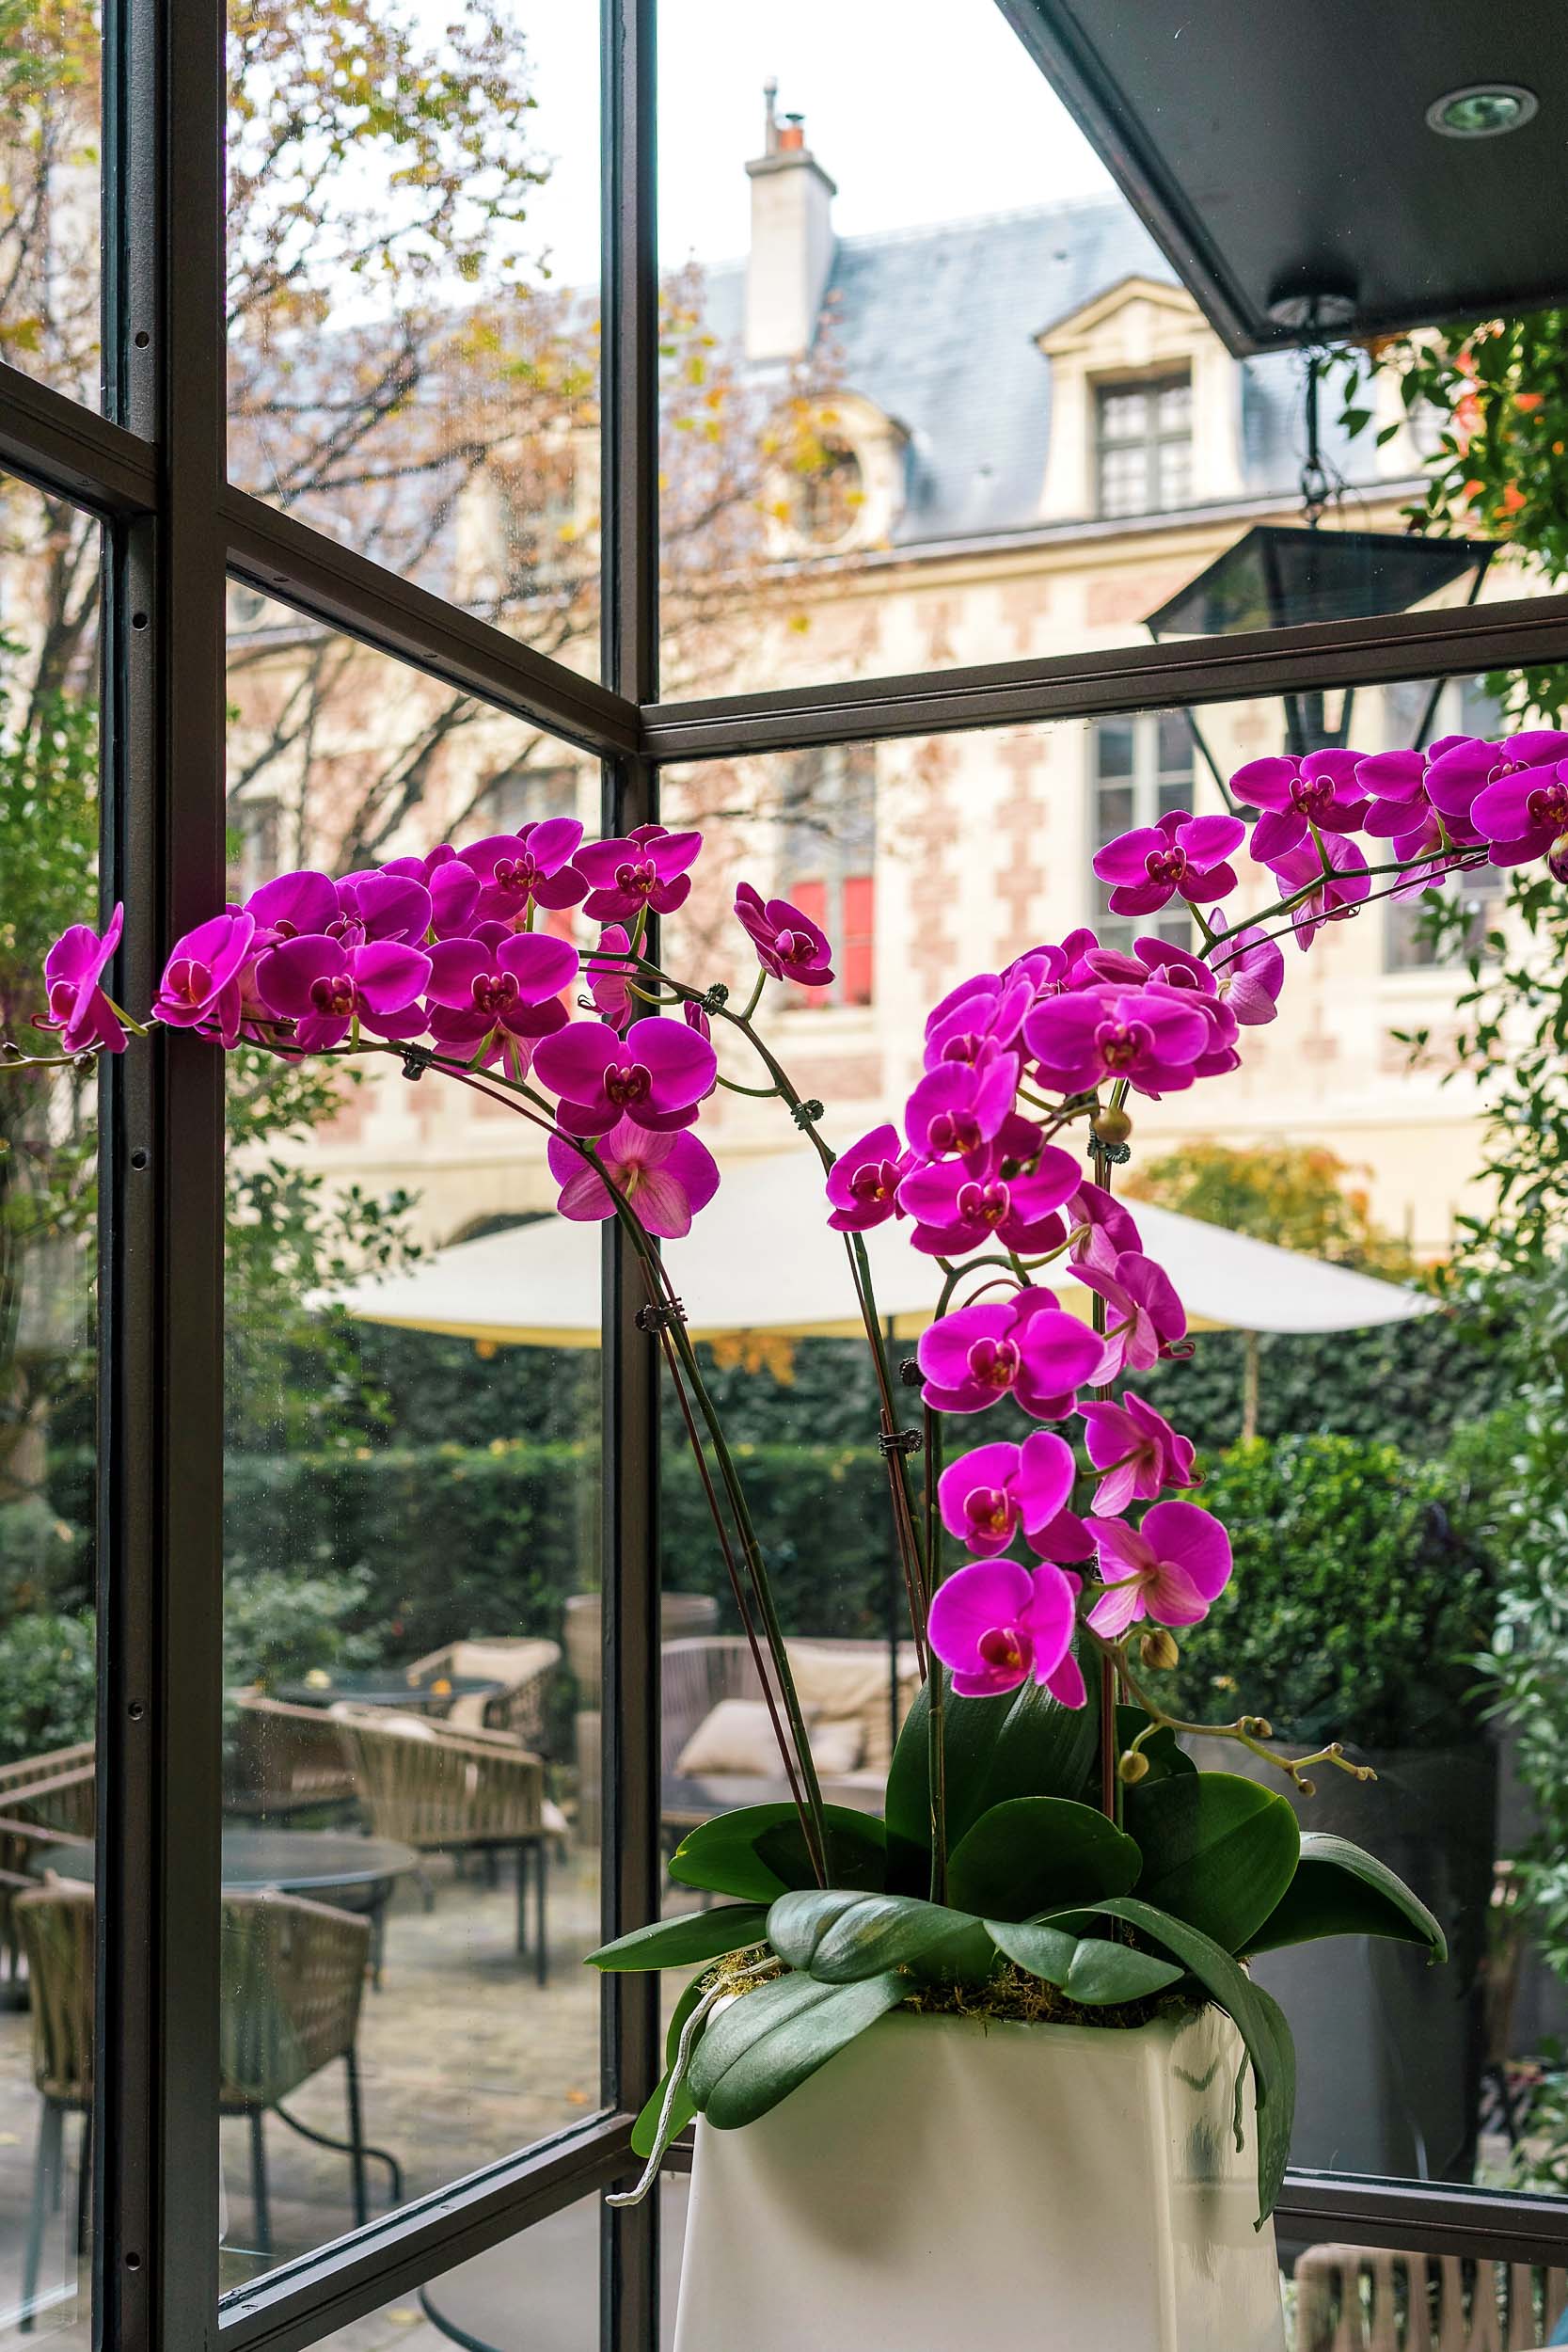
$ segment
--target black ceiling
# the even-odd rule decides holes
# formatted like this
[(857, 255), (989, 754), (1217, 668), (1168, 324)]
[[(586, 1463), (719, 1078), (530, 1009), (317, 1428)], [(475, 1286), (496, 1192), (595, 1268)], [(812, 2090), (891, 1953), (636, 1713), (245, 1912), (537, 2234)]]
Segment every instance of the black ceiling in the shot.
[[(999, 5), (1230, 348), (1239, 354), (1302, 341), (1301, 328), (1275, 323), (1269, 309), (1280, 294), (1313, 287), (1343, 288), (1354, 306), (1335, 335), (1356, 336), (1447, 318), (1539, 307), (1568, 296), (1568, 4), (1558, 0), (999, 0)], [(1540, 99), (1535, 119), (1498, 137), (1441, 136), (1427, 126), (1427, 108), (1441, 95), (1476, 84), (1524, 86)]]

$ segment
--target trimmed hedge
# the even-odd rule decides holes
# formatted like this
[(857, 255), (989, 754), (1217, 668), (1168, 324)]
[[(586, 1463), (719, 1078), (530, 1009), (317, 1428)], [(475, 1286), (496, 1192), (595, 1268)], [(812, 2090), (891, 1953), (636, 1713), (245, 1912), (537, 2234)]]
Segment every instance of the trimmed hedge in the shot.
[[(379, 1633), (388, 1655), (411, 1658), (467, 1634), (560, 1634), (565, 1597), (597, 1583), (598, 1448), (563, 1442), (527, 1445), (495, 1440), (489, 1446), (365, 1449), (356, 1454), (231, 1457), (226, 1476), (226, 1576), (236, 1589), (263, 1574), (364, 1577), (372, 1597), (354, 1612), (345, 1630)], [(887, 1628), (891, 1569), (883, 1499), (886, 1476), (875, 1452), (852, 1448), (742, 1445), (738, 1451), (754, 1518), (787, 1627), (845, 1635), (879, 1633)], [(694, 1466), (686, 1453), (666, 1454), (662, 1518), (663, 1573), (671, 1589), (713, 1593), (721, 1600), (721, 1623), (734, 1627), (727, 1581)]]
[(1388, 1445), (1322, 1435), (1243, 1444), (1213, 1460), (1196, 1499), (1221, 1518), (1232, 1534), (1234, 1577), (1201, 1625), (1179, 1634), (1181, 1662), (1157, 1684), (1172, 1709), (1208, 1721), (1229, 1721), (1244, 1710), (1267, 1716), (1281, 1738), (1318, 1743), (1338, 1738), (1370, 1748), (1457, 1745), (1478, 1735), (1476, 1653), (1488, 1642), (1496, 1606), (1493, 1562), (1465, 1528), (1465, 1485), (1446, 1463), (1414, 1462)]

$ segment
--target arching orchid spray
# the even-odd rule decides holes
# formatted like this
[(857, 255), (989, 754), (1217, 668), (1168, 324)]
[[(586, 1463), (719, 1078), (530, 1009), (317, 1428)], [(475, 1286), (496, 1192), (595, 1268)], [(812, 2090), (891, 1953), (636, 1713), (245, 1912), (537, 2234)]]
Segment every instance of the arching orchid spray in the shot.
[[(776, 1728), (816, 1883), (832, 1883), (830, 1827), (743, 1485), (655, 1245), (688, 1233), (721, 1181), (697, 1126), (716, 1088), (775, 1098), (814, 1152), (877, 1374), (889, 1499), (922, 1673), (940, 1661), (927, 1695), (934, 1899), (945, 1892), (944, 1708), (1037, 1684), (1069, 1710), (1100, 1694), (1100, 1802), (1114, 1819), (1161, 1731), (1203, 1728), (1267, 1757), (1307, 1790), (1310, 1765), (1350, 1766), (1336, 1744), (1295, 1763), (1274, 1756), (1262, 1720), (1186, 1726), (1163, 1708), (1149, 1681), (1229, 1578), (1230, 1540), (1196, 1500), (1192, 1444), (1137, 1392), (1138, 1375), (1183, 1346), (1184, 1309), (1113, 1183), (1131, 1148), (1132, 1098), (1179, 1094), (1240, 1066), (1246, 1029), (1274, 1020), (1291, 938), (1299, 950), (1380, 898), (1434, 888), (1481, 863), (1539, 860), (1568, 880), (1568, 735), (1535, 730), (1496, 742), (1449, 736), (1423, 752), (1254, 759), (1232, 779), (1232, 799), (1261, 817), (1175, 814), (1109, 843), (1093, 861), (1116, 913), (1139, 919), (1181, 899), (1200, 942), (1193, 952), (1144, 934), (1124, 953), (1083, 929), (959, 983), (932, 1010), (905, 1115), (835, 1152), (755, 1023), (766, 989), (809, 992), (832, 980), (831, 943), (801, 910), (741, 883), (734, 911), (760, 967), (747, 1003), (672, 973), (652, 950), (650, 922), (687, 899), (702, 837), (655, 825), (594, 843), (564, 818), (335, 879), (311, 870), (282, 875), (174, 941), (148, 1019), (134, 1021), (107, 989), (123, 917), (68, 930), (48, 954), (39, 1027), (58, 1032), (58, 1052), (0, 1051), (19, 1070), (75, 1065), (162, 1025), (295, 1058), (391, 1057), (412, 1080), (436, 1073), (504, 1104), (541, 1131), (565, 1217), (621, 1221), (648, 1284), (642, 1322), (661, 1345)], [(904, 1377), (920, 1391), (920, 1427), (904, 1427), (863, 1235), (894, 1218), (932, 1262), (937, 1311)], [(1006, 1396), (1038, 1426), (1022, 1443), (982, 1442), (942, 1466), (940, 1430), (976, 1420)], [(1233, 920), (1243, 845), (1266, 902)], [(535, 924), (575, 910), (593, 939), (576, 946)], [(1118, 1745), (1117, 1699), (1141, 1711), (1141, 1729)], [(940, 1529), (964, 1549), (965, 1564), (942, 1575)], [(1088, 1317), (1060, 1304), (1076, 1287)]]

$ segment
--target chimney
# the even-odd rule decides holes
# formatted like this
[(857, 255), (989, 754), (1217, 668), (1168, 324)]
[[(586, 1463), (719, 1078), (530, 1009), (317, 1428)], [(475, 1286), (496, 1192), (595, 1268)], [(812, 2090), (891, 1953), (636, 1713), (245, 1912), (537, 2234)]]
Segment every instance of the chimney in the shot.
[(759, 361), (799, 358), (811, 349), (834, 254), (831, 207), (836, 187), (806, 148), (802, 117), (776, 114), (777, 83), (766, 85), (765, 153), (745, 165), (752, 183), (751, 245), (747, 267), (745, 341), (747, 358)]

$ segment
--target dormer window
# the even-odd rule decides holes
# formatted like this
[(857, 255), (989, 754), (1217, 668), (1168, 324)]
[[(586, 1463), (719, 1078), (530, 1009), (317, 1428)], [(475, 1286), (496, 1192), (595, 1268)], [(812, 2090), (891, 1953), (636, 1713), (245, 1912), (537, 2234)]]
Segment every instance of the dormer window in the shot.
[(843, 538), (854, 523), (866, 501), (862, 465), (854, 450), (841, 442), (828, 442), (800, 469), (794, 500), (794, 523), (802, 539), (817, 547), (828, 547)]
[(1095, 437), (1098, 513), (1105, 517), (1131, 516), (1169, 510), (1189, 503), (1192, 488), (1192, 382), (1189, 369), (1153, 378), (1099, 385), (1096, 393)]

